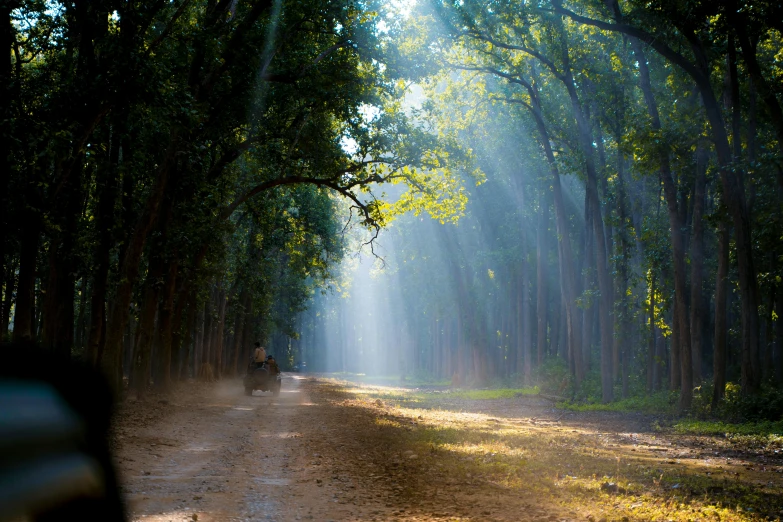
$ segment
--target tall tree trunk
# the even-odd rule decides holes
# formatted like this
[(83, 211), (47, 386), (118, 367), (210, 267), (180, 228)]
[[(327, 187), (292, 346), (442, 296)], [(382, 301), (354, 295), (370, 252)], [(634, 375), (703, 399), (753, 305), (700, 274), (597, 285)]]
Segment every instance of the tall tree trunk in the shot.
[(522, 332), (522, 349), (524, 361), (524, 375), (525, 383), (529, 386), (532, 381), (532, 330), (530, 318), (530, 308), (529, 291), (530, 283), (529, 266), (526, 260), (523, 260), (521, 270), (521, 285), (519, 291), (521, 321), (520, 323)]
[(656, 295), (656, 278), (654, 272), (650, 278), (649, 296), (648, 300), (649, 334), (650, 334), (648, 348), (647, 373), (647, 387), (648, 393), (652, 394), (655, 388), (656, 360), (656, 334), (655, 317)]
[(582, 274), (583, 274), (582, 295), (582, 363), (586, 372), (592, 371), (592, 350), (594, 338), (594, 328), (595, 324), (593, 310), (599, 304), (594, 302), (593, 298), (595, 287), (595, 250), (594, 233), (592, 227), (593, 214), (590, 210), (592, 202), (586, 193), (584, 202), (585, 210), (584, 218), (585, 228), (583, 236), (584, 241)]
[[(2, 48), (6, 49), (6, 56), (0, 65), (0, 129), (0, 290), (9, 284), (7, 278), (10, 272), (8, 268), (11, 264), (10, 248), (8, 248), (8, 232), (11, 228), (11, 214), (9, 210), (9, 183), (12, 170), (11, 147), (11, 137), (13, 133), (13, 103), (14, 97), (13, 66), (11, 49), (14, 47), (16, 29), (11, 16), (13, 8), (10, 2), (4, 2), (0, 7), (0, 23), (3, 43)], [(3, 299), (0, 317), (5, 317), (8, 313), (6, 306), (11, 304)], [(5, 340), (7, 329), (0, 331), (0, 339)]]
[(10, 313), (16, 287), (16, 271), (17, 267), (16, 260), (8, 259), (6, 265), (6, 275), (4, 279), (5, 285), (3, 299), (3, 304), (2, 315), (0, 318), (0, 337), (3, 341), (7, 339), (10, 322)]
[(581, 384), (585, 374), (584, 366), (581, 357), (581, 336), (578, 311), (576, 304), (576, 277), (574, 272), (576, 265), (571, 245), (569, 226), (569, 220), (564, 201), (558, 165), (553, 150), (541, 107), (540, 100), (535, 86), (525, 81), (524, 86), (529, 91), (531, 102), (530, 111), (534, 118), (541, 146), (544, 150), (551, 177), (558, 243), (558, 253), (562, 300), (565, 307), (565, 326), (567, 333), (567, 352), (577, 386)]
[(704, 310), (703, 305), (704, 301), (702, 292), (704, 257), (704, 227), (703, 220), (705, 197), (707, 159), (705, 149), (699, 144), (696, 153), (696, 176), (694, 188), (693, 216), (692, 220), (693, 238), (691, 246), (691, 313), (690, 318), (692, 363), (693, 373), (693, 385), (701, 384), (702, 376), (701, 365), (703, 348), (702, 344), (703, 322)]
[(51, 236), (49, 244), (49, 268), (45, 294), (43, 301), (44, 318), (41, 339), (42, 348), (54, 356), (65, 359), (70, 358), (73, 347), (74, 335), (74, 317), (75, 277), (77, 261), (75, 252), (78, 230), (78, 221), (83, 200), (82, 177), (83, 173), (82, 162), (84, 156), (80, 155), (73, 161), (80, 165), (73, 168), (62, 190), (62, 197), (55, 202), (52, 214), (53, 220), (59, 225)]
[(682, 338), (681, 334), (682, 328), (678, 307), (682, 307), (675, 298), (672, 311), (672, 329), (671, 348), (669, 354), (669, 374), (670, 378), (669, 389), (673, 391), (681, 390), (682, 382), (682, 366), (678, 363), (681, 359), (681, 344)]
[(601, 348), (600, 352), (602, 401), (606, 403), (614, 400), (612, 376), (613, 321), (612, 317), (613, 301), (613, 292), (607, 256), (606, 240), (598, 191), (598, 183), (593, 151), (593, 141), (589, 121), (579, 97), (571, 70), (568, 43), (562, 20), (558, 18), (559, 29), (562, 37), (563, 73), (560, 77), (565, 86), (569, 96), (577, 125), (579, 143), (584, 159), (584, 164), (587, 177), (586, 188), (586, 197), (590, 202), (590, 210), (593, 230), (596, 270), (600, 296), (598, 309), (601, 333)]
[(182, 377), (183, 351), (187, 349), (189, 339), (188, 334), (183, 331), (183, 320), (188, 320), (184, 313), (185, 309), (185, 305), (180, 303), (181, 300), (187, 302), (188, 297), (182, 293), (177, 300), (172, 316), (170, 351), (171, 355), (171, 362), (170, 381), (179, 381)]
[(547, 243), (547, 232), (549, 205), (548, 198), (546, 192), (548, 187), (544, 186), (539, 199), (540, 212), (537, 239), (537, 304), (536, 308), (537, 324), (537, 365), (541, 366), (545, 355), (548, 351), (547, 346), (548, 291), (548, 287), (546, 277), (546, 268), (547, 262), (546, 258), (548, 250)]
[(729, 269), (729, 231), (725, 220), (721, 220), (718, 226), (718, 269), (716, 277), (715, 306), (715, 323), (713, 369), (713, 391), (712, 406), (714, 410), (724, 395), (726, 382), (727, 336), (728, 325), (727, 318), (728, 277)]
[[(713, 132), (717, 134), (716, 149), (721, 167), (720, 173), (724, 191), (723, 195), (734, 221), (735, 238), (741, 299), (742, 319), (742, 345), (741, 374), (743, 393), (756, 393), (760, 387), (761, 379), (758, 305), (760, 300), (753, 257), (753, 242), (751, 234), (751, 220), (746, 201), (742, 171), (737, 172), (736, 166), (741, 160), (742, 149), (741, 145), (740, 126), (741, 121), (736, 51), (734, 40), (730, 35), (728, 43), (728, 69), (730, 88), (732, 148), (730, 148), (720, 109), (714, 95), (709, 99), (703, 95), (707, 113), (711, 118), (711, 126), (721, 124), (721, 129), (713, 128)], [(694, 45), (702, 55), (704, 50)]]
[(183, 353), (182, 362), (180, 368), (180, 379), (188, 379), (192, 375), (190, 370), (192, 361), (195, 359), (195, 348), (197, 336), (196, 334), (197, 312), (197, 301), (195, 291), (191, 291), (187, 296), (188, 303), (187, 308), (188, 311), (185, 328), (185, 336), (183, 340)]
[(19, 271), (17, 289), (17, 294), (14, 312), (14, 326), (12, 339), (15, 343), (34, 340), (35, 294), (36, 268), (39, 242), (40, 224), (37, 213), (33, 210), (28, 209), (23, 224), (22, 232), (20, 236), (20, 248)]
[(157, 219), (161, 204), (167, 191), (170, 175), (178, 148), (179, 142), (175, 134), (171, 140), (166, 156), (157, 172), (156, 181), (150, 192), (143, 211), (127, 241), (118, 272), (118, 283), (107, 325), (106, 342), (99, 363), (116, 394), (121, 390), (122, 368), (122, 336), (128, 321), (133, 288), (138, 279), (140, 262), (147, 237)]
[[(684, 224), (681, 220), (677, 198), (677, 189), (672, 175), (668, 150), (662, 146), (658, 150), (659, 164), (659, 175), (663, 185), (664, 197), (666, 202), (669, 221), (674, 270), (675, 304), (676, 314), (673, 321), (677, 337), (676, 349), (680, 367), (671, 369), (673, 376), (678, 378), (675, 384), (680, 390), (680, 408), (689, 409), (692, 401), (693, 379), (691, 344), (691, 337), (686, 292), (686, 273), (683, 231)], [(638, 59), (640, 74), (640, 87), (643, 93), (654, 131), (660, 131), (661, 123), (657, 104), (654, 97), (645, 54), (639, 41), (632, 38), (631, 40), (634, 51)]]
[(775, 309), (777, 317), (775, 321), (775, 332), (773, 358), (775, 371), (775, 381), (779, 386), (783, 381), (783, 285), (779, 284), (776, 289), (775, 298)]
[[(718, 160), (723, 200), (733, 221), (741, 302), (742, 342), (742, 359), (741, 376), (743, 393), (753, 394), (759, 390), (760, 381), (759, 366), (759, 290), (753, 254), (753, 238), (751, 232), (751, 218), (747, 205), (742, 170), (737, 168), (738, 157), (730, 145), (723, 114), (714, 91), (711, 79), (714, 67), (709, 58), (707, 49), (713, 42), (703, 43), (695, 32), (684, 32), (695, 60), (691, 61), (667, 46), (665, 42), (636, 33), (641, 38), (679, 66), (693, 79), (703, 102)], [(749, 51), (745, 56), (756, 86), (762, 91), (762, 96), (766, 102), (764, 77), (753, 66), (755, 59)], [(777, 122), (776, 129), (783, 129), (779, 104), (772, 93), (768, 102), (770, 113)], [(742, 35), (744, 24), (735, 25), (745, 54), (747, 38)], [(622, 20), (618, 2), (611, 0), (616, 20)], [(734, 40), (731, 34), (728, 40), (729, 53), (733, 53)], [(629, 32), (623, 24), (614, 24), (612, 29)], [(735, 60), (730, 60), (730, 67), (736, 68)], [(640, 65), (647, 62), (640, 60)]]
[(212, 360), (211, 356), (213, 340), (214, 306), (215, 301), (214, 297), (214, 287), (212, 287), (203, 307), (204, 309), (204, 317), (202, 339), (202, 347), (201, 356), (199, 362), (199, 377), (210, 382), (213, 378), (213, 370), (211, 366)]
[(226, 291), (221, 287), (218, 292), (218, 321), (216, 330), (215, 365), (216, 378), (220, 380), (223, 366), (224, 331), (226, 312)]
[(150, 382), (150, 362), (155, 330), (155, 318), (159, 303), (160, 290), (163, 285), (163, 277), (166, 267), (162, 252), (152, 252), (151, 256), (139, 317), (133, 363), (133, 387), (139, 400), (144, 397)]
[(84, 351), (85, 345), (86, 313), (88, 289), (87, 284), (87, 277), (82, 276), (79, 291), (79, 311), (76, 319), (74, 343), (75, 348), (82, 352)]
[(234, 311), (235, 316), (233, 346), (233, 359), (231, 365), (231, 375), (239, 375), (239, 366), (240, 354), (244, 345), (249, 342), (244, 339), (243, 333), (247, 301), (249, 297), (247, 290), (243, 289), (237, 298), (234, 302)]
[[(762, 342), (762, 376), (766, 382), (774, 376), (774, 358), (773, 335), (773, 329), (772, 325), (773, 319), (773, 310), (775, 301), (776, 285), (770, 285), (766, 292), (767, 302), (764, 307), (764, 315), (761, 327), (761, 333), (760, 338)], [(770, 272), (774, 273), (775, 266), (774, 259), (774, 255), (770, 254)]]
[[(163, 393), (169, 392), (171, 388), (172, 342), (172, 332), (174, 325), (174, 319), (176, 311), (174, 306), (175, 290), (177, 286), (179, 266), (175, 252), (174, 259), (168, 261), (165, 280), (161, 292), (161, 298), (157, 326), (155, 331), (154, 352), (156, 360), (155, 371), (153, 379), (156, 390)], [(178, 314), (181, 316), (181, 309)]]
[(202, 361), (206, 334), (205, 327), (205, 309), (206, 303), (198, 303), (196, 310), (195, 328), (194, 333), (193, 359), (192, 363), (194, 376), (198, 378), (200, 377), (200, 368)]
[[(607, 168), (606, 154), (603, 135), (597, 108), (593, 105), (594, 114), (592, 116), (596, 137), (595, 141), (597, 146), (598, 160), (597, 172), (603, 200), (608, 200), (610, 196), (606, 172)], [(618, 380), (620, 369), (620, 355), (619, 344), (614, 333), (615, 305), (614, 280), (609, 276), (609, 287), (611, 295), (607, 302), (611, 302), (610, 317), (612, 322), (611, 343), (611, 378), (614, 383)], [(614, 255), (614, 250), (613, 246), (614, 234), (612, 223), (612, 213), (614, 209), (605, 204), (602, 208), (605, 241), (607, 265), (607, 270), (611, 271), (610, 261)], [(594, 92), (594, 86), (590, 83), (590, 91)]]
[(120, 133), (115, 129), (111, 134), (109, 141), (109, 161), (105, 168), (99, 168), (97, 172), (98, 197), (96, 223), (98, 238), (94, 254), (95, 269), (91, 288), (90, 313), (90, 325), (87, 344), (87, 358), (90, 363), (95, 365), (101, 357), (105, 341), (106, 301), (108, 290), (108, 277), (111, 261), (110, 257), (112, 245), (112, 225), (114, 221), (114, 210), (117, 197), (118, 169), (120, 154)]
[(243, 328), (243, 343), (241, 352), (241, 361), (243, 367), (249, 363), (254, 334), (254, 304), (249, 292), (246, 300), (246, 304), (244, 308), (244, 312), (245, 316)]
[(631, 261), (631, 246), (628, 234), (629, 219), (628, 212), (628, 198), (625, 171), (626, 160), (623, 154), (618, 153), (617, 188), (617, 208), (619, 220), (619, 225), (616, 232), (620, 256), (618, 264), (618, 285), (617, 292), (620, 296), (619, 309), (616, 314), (620, 321), (620, 333), (615, 339), (615, 355), (622, 361), (615, 361), (616, 366), (621, 366), (622, 395), (624, 399), (629, 396), (629, 384), (630, 360), (634, 344), (632, 340), (632, 327), (631, 323), (633, 315), (631, 308), (632, 304), (629, 298), (629, 269)]

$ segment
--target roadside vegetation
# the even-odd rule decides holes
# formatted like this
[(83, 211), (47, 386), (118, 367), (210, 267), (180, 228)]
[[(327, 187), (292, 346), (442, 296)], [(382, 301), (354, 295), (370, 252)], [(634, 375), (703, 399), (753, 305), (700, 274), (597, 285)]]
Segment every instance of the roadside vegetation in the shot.
[[(656, 421), (660, 416), (626, 417), (612, 413), (628, 409), (600, 410), (586, 408), (554, 409), (546, 399), (531, 400), (508, 394), (511, 389), (477, 390), (475, 395), (457, 390), (451, 393), (360, 386), (346, 389), (335, 383), (334, 391), (340, 404), (359, 408), (367, 415), (375, 418), (380, 440), (393, 445), (394, 452), (416, 460), (419, 469), (433, 469), (421, 479), (435, 489), (450, 483), (461, 484), (478, 503), (483, 495), (494, 497), (496, 491), (512, 494), (520, 501), (579, 520), (708, 520), (741, 521), (780, 519), (782, 462), (775, 457), (781, 438), (768, 433), (765, 444), (737, 442), (741, 431), (751, 432), (750, 423), (736, 431), (724, 422), (725, 432), (710, 431), (720, 424), (685, 420), (665, 427)], [(775, 431), (773, 423), (755, 425), (757, 429)], [(502, 502), (495, 509), (503, 511)]]

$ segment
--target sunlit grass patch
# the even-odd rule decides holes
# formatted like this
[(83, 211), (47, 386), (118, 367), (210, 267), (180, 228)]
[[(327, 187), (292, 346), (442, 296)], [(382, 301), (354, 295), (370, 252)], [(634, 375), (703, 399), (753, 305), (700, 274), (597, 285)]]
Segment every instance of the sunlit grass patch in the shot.
[(446, 387), (451, 385), (451, 381), (446, 379), (437, 379), (425, 376), (416, 375), (412, 376), (408, 375), (377, 375), (361, 373), (345, 372), (332, 372), (324, 376), (325, 378), (338, 380), (348, 382), (382, 386), (399, 386), (412, 387), (423, 386)]
[[(474, 411), (485, 411), (479, 401), (518, 394), (520, 389), (475, 390), (441, 393), (376, 388), (369, 390), (363, 387), (350, 389), (350, 405), (363, 408), (375, 417), (381, 436), (395, 446), (394, 451), (404, 462), (406, 449), (418, 456), (412, 461), (424, 465), (419, 473), (434, 473), (440, 487), (453, 487), (457, 491), (479, 491), (486, 487), (500, 487), (512, 495), (535, 498), (537, 502), (566, 509), (578, 520), (593, 514), (595, 520), (686, 520), (759, 521), (773, 513), (776, 517), (783, 507), (780, 485), (760, 489), (757, 482), (766, 476), (740, 465), (710, 462), (694, 457), (702, 450), (668, 443), (665, 434), (640, 438), (627, 434), (602, 431), (601, 424), (567, 425), (551, 419), (524, 416), (527, 409), (521, 402), (506, 402), (493, 406), (491, 415)], [(639, 404), (626, 404), (608, 411), (639, 410)], [(777, 428), (768, 426), (772, 438)]]
[(674, 414), (676, 411), (676, 403), (672, 401), (670, 394), (667, 392), (649, 396), (633, 397), (609, 403), (583, 403), (561, 402), (557, 403), (556, 407), (562, 409), (585, 412), (590, 411), (633, 412), (652, 414)]
[(454, 398), (460, 398), (470, 400), (484, 400), (507, 399), (516, 397), (522, 395), (536, 395), (540, 393), (539, 387), (520, 388), (509, 388), (470, 390), (456, 390), (447, 395)]
[(748, 422), (746, 423), (728, 423), (720, 421), (710, 421), (691, 419), (684, 419), (674, 424), (673, 429), (676, 433), (685, 434), (708, 435), (718, 436), (733, 435), (764, 436), (779, 439), (783, 438), (783, 420), (779, 421)]
[(349, 388), (345, 391), (367, 399), (380, 399), (396, 401), (404, 401), (417, 402), (421, 399), (414, 394), (402, 388), (386, 388), (363, 386), (364, 387)]

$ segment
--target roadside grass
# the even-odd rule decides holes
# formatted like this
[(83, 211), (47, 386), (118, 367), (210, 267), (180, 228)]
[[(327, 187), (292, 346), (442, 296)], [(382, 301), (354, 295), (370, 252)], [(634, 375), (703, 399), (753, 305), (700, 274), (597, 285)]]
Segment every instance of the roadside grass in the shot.
[(344, 372), (333, 372), (324, 375), (324, 377), (350, 382), (373, 384), (385, 386), (397, 386), (416, 387), (420, 386), (447, 387), (451, 385), (451, 380), (437, 379), (424, 375), (410, 375), (404, 376), (398, 375), (375, 375), (362, 373)]
[(565, 401), (556, 404), (556, 408), (567, 410), (581, 412), (597, 412), (601, 411), (612, 412), (635, 412), (649, 414), (675, 414), (677, 406), (675, 401), (669, 392), (665, 392), (647, 396), (632, 397), (609, 403), (577, 403)]
[(779, 438), (783, 437), (783, 420), (779, 421), (769, 421), (738, 423), (730, 423), (719, 421), (715, 421), (691, 419), (685, 419), (678, 422), (673, 425), (673, 432), (681, 434), (688, 434), (718, 436), (745, 435), (746, 436), (758, 436), (774, 438)]
[(776, 453), (783, 449), (783, 421), (770, 421), (735, 423), (728, 423), (720, 421), (715, 421), (692, 419), (683, 419), (673, 424), (671, 429), (674, 433), (686, 435), (697, 435), (717, 437), (723, 437), (728, 440), (731, 445), (737, 448), (760, 449)]
[(471, 400), (485, 400), (508, 399), (523, 395), (536, 395), (540, 393), (540, 389), (537, 387), (517, 388), (479, 389), (477, 390), (454, 390), (444, 395), (446, 396), (456, 398)]
[[(492, 486), (515, 492), (518, 498), (534, 497), (539, 505), (551, 505), (581, 519), (634, 520), (699, 520), (754, 521), (776, 519), (783, 508), (780, 484), (759, 488), (759, 481), (768, 476), (739, 464), (706, 465), (703, 461), (682, 457), (672, 453), (673, 444), (654, 434), (644, 445), (628, 434), (606, 433), (593, 428), (523, 417), (492, 417), (479, 413), (457, 412), (447, 399), (459, 396), (463, 402), (505, 399), (518, 395), (521, 389), (471, 390), (439, 394), (401, 391), (385, 394), (377, 388), (368, 393), (360, 393), (354, 388), (346, 391), (354, 398), (347, 404), (363, 408), (376, 418), (376, 425), (386, 432), (385, 439), (426, 458), (421, 463), (427, 471), (447, 484), (465, 484), (468, 491)], [(669, 412), (668, 405), (660, 400), (643, 403), (628, 401), (613, 408), (601, 408), (591, 405), (569, 408), (578, 411), (638, 411)], [(698, 427), (684, 424), (674, 433), (693, 433)], [(766, 429), (770, 438), (778, 427), (755, 427), (756, 431)], [(701, 432), (719, 429), (700, 423)]]

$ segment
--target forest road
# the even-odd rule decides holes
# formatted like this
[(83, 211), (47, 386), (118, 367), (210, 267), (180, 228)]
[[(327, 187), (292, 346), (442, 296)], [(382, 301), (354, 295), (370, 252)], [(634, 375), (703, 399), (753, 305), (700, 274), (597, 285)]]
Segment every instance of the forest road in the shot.
[[(411, 418), (404, 417), (406, 410), (392, 405), (393, 388), (356, 387), (329, 379), (294, 374), (284, 376), (280, 396), (257, 392), (245, 397), (240, 379), (226, 379), (211, 383), (183, 381), (169, 397), (151, 396), (142, 401), (128, 399), (118, 411), (111, 438), (129, 517), (132, 522), (233, 521), (324, 521), (507, 521), (544, 522), (573, 520), (554, 506), (543, 506), (537, 489), (520, 493), (481, 478), (458, 453), (438, 451), (420, 437), (428, 434), (422, 415), (455, 415), (471, 419), (476, 415), (411, 409)], [(381, 391), (383, 400), (365, 394)]]
[(279, 397), (264, 392), (245, 397), (240, 379), (180, 383), (171, 395), (126, 401), (117, 413), (111, 439), (130, 520), (135, 522), (232, 521), (429, 521), (536, 522), (686, 520), (716, 519), (747, 522), (778, 519), (783, 512), (783, 448), (775, 441), (761, 445), (719, 437), (693, 436), (662, 432), (652, 427), (657, 418), (627, 413), (558, 411), (543, 399), (519, 397), (485, 400), (466, 397), (467, 391), (422, 390), (346, 382), (325, 377), (285, 375)]
[(215, 384), (186, 383), (168, 400), (131, 404), (126, 407), (115, 433), (118, 467), (131, 520), (148, 522), (193, 520), (204, 521), (285, 520), (349, 520), (369, 519), (360, 507), (346, 503), (338, 493), (347, 488), (326, 486), (321, 478), (322, 457), (305, 444), (306, 439), (326, 437), (331, 423), (311, 400), (300, 376), (285, 376), (279, 397), (256, 391), (252, 397), (244, 396), (239, 380), (225, 380)]

